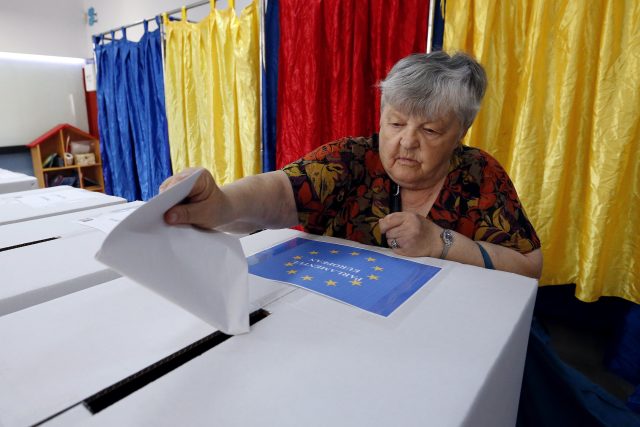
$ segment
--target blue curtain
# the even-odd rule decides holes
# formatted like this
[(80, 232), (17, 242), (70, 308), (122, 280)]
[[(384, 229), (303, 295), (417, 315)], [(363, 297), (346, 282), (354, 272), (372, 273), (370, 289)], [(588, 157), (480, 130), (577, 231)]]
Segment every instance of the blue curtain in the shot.
[(111, 33), (112, 41), (107, 43), (103, 40), (95, 40), (98, 77), (97, 86), (99, 130), (106, 192), (130, 200), (147, 200), (156, 195), (160, 184), (172, 174), (165, 109), (160, 30), (150, 32), (145, 21), (145, 33), (139, 42), (128, 41), (124, 29), (122, 38), (116, 41)]
[(628, 398), (627, 405), (640, 415), (640, 305), (634, 303), (625, 315), (616, 337), (613, 348), (608, 356), (607, 365), (611, 371), (617, 374), (630, 383), (636, 386), (635, 392)]
[(263, 108), (262, 133), (262, 158), (263, 172), (273, 171), (276, 167), (276, 125), (277, 103), (280, 29), (279, 24), (279, 0), (269, 0), (267, 6), (265, 17), (265, 58), (262, 73), (263, 78), (262, 83), (263, 96), (262, 103)]
[(562, 427), (569, 426), (592, 427), (614, 427), (623, 426), (636, 427), (640, 426), (640, 417), (614, 396), (562, 361), (551, 344), (549, 336), (544, 327), (534, 316), (529, 339), (525, 364), (516, 427)]
[(432, 51), (438, 51), (442, 50), (443, 43), (444, 29), (445, 22), (444, 17), (442, 13), (443, 9), (443, 5), (446, 9), (446, 0), (436, 0), (434, 11), (433, 31), (432, 40)]

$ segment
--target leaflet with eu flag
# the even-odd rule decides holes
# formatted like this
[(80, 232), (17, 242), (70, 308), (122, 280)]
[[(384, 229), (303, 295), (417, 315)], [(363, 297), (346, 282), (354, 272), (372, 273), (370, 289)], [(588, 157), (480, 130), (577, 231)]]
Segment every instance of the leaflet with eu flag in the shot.
[(301, 238), (294, 239), (248, 257), (249, 273), (269, 279), (289, 283), (385, 317), (389, 315), (439, 272), (440, 268), (388, 256), (375, 252), (343, 245), (322, 242)]

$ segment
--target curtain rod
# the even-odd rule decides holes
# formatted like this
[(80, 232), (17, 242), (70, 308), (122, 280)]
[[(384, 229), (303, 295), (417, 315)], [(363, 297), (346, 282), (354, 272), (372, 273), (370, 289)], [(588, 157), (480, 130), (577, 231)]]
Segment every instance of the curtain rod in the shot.
[[(153, 18), (140, 20), (130, 24), (99, 33), (94, 35), (94, 37), (98, 37), (106, 35), (120, 30), (125, 29), (136, 26), (141, 25), (146, 21), (153, 21), (156, 17)], [(187, 10), (205, 5), (210, 3), (210, 0), (202, 0), (185, 6), (186, 11)], [(165, 12), (169, 16), (181, 12), (183, 8), (179, 8)], [(162, 13), (156, 16), (162, 16)]]
[(143, 24), (146, 21), (150, 21), (152, 20), (148, 20), (142, 19), (144, 20), (137, 21), (133, 23), (123, 26), (118, 27), (101, 33), (95, 34), (94, 37), (104, 36), (105, 35), (121, 30), (129, 28)]
[[(205, 5), (210, 3), (210, 0), (203, 0), (191, 4), (184, 7), (188, 10), (197, 7)], [(164, 13), (168, 15), (172, 15), (178, 13), (182, 11), (182, 8), (177, 8)]]
[(427, 36), (427, 40), (426, 53), (430, 53), (432, 50), (433, 38), (434, 24), (434, 20), (436, 0), (430, 0), (429, 5), (428, 23)]

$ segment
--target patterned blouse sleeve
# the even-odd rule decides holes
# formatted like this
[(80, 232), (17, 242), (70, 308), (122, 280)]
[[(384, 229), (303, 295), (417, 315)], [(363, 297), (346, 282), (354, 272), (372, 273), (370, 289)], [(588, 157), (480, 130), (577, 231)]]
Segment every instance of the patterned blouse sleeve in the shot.
[(487, 164), (485, 168), (481, 185), (475, 221), (475, 232), (474, 239), (488, 242), (511, 248), (521, 253), (527, 253), (541, 247), (540, 241), (534, 228), (529, 220), (519, 199), (514, 185), (506, 172), (498, 162), (491, 157), (487, 155)]
[(341, 205), (340, 201), (350, 180), (348, 164), (346, 157), (348, 138), (329, 143), (319, 147), (298, 160), (291, 163), (283, 168), (289, 179), (291, 184), (298, 212), (299, 221), (305, 231), (316, 234), (323, 234), (330, 219), (336, 215)]

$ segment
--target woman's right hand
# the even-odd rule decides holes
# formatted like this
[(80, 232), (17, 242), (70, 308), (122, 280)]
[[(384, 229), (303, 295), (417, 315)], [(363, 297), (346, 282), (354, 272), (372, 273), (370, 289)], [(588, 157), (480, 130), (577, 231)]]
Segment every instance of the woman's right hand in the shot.
[(164, 218), (167, 223), (172, 225), (181, 224), (191, 224), (203, 228), (211, 229), (221, 225), (225, 224), (224, 212), (226, 211), (225, 206), (227, 202), (225, 196), (209, 171), (202, 168), (188, 168), (173, 176), (164, 181), (160, 187), (160, 193), (182, 181), (198, 171), (203, 170), (202, 174), (197, 179), (191, 191), (187, 197), (182, 203), (175, 206), (170, 209), (165, 213)]

